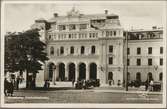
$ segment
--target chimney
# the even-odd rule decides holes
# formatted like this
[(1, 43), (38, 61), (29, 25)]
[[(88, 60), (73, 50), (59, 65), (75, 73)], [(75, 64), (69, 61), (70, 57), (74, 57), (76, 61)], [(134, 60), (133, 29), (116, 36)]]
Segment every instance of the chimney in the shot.
[(105, 14), (108, 14), (108, 10), (105, 10)]
[(54, 15), (53, 13), (54, 17), (58, 17), (58, 13), (54, 13)]

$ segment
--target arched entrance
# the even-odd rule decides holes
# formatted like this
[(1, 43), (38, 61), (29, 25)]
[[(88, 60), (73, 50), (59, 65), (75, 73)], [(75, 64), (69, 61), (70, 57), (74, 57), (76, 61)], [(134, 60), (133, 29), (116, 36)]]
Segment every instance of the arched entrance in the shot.
[(108, 74), (108, 80), (113, 80), (113, 74), (114, 73), (110, 72)]
[(82, 62), (79, 66), (79, 80), (86, 79), (86, 65), (83, 63)]
[(70, 63), (69, 66), (69, 74), (68, 72), (69, 76), (68, 74), (69, 80), (70, 81), (75, 80), (75, 64), (74, 63)]
[(147, 76), (149, 83), (152, 79), (153, 81), (152, 73), (150, 71)]
[(96, 80), (97, 78), (97, 65), (95, 63), (91, 63), (90, 66), (90, 70), (89, 75), (90, 73), (90, 79)]
[(54, 69), (54, 65), (55, 67), (54, 63), (52, 63), (48, 64), (49, 77), (48, 75), (49, 79), (48, 77), (49, 81), (52, 81)]
[(60, 63), (59, 66), (59, 79), (60, 81), (64, 81), (65, 79), (65, 64), (64, 63)]

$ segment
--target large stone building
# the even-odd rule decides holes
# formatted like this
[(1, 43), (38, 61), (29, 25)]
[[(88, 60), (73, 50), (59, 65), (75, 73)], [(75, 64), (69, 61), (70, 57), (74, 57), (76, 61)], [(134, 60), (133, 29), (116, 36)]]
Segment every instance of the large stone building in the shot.
[(152, 30), (132, 30), (128, 32), (128, 48), (127, 50), (128, 58), (127, 62), (128, 66), (128, 71), (129, 79), (132, 80), (137, 80), (146, 81), (146, 79), (152, 80), (150, 79), (152, 79), (156, 81), (162, 81), (163, 63), (163, 53), (164, 55), (163, 46), (163, 32), (162, 28), (153, 27)]
[[(125, 74), (124, 70), (126, 65), (126, 44), (125, 37), (128, 36), (128, 65), (128, 76), (129, 80), (134, 80), (139, 79), (143, 81), (147, 80), (147, 75), (149, 74), (151, 79), (153, 77), (157, 81), (162, 79), (162, 72), (163, 56), (162, 58), (163, 50), (162, 29), (146, 30), (131, 31), (125, 32), (121, 26), (118, 15), (113, 14), (109, 14), (107, 10), (105, 10), (104, 14), (99, 14), (89, 15), (81, 14), (73, 8), (72, 10), (68, 12), (66, 16), (60, 16), (55, 12), (53, 18), (48, 20), (40, 19), (36, 20), (34, 25), (32, 25), (32, 28), (37, 28), (41, 29), (40, 33), (44, 42), (48, 45), (46, 51), (50, 60), (45, 63), (44, 72), (37, 76), (41, 79), (42, 77), (42, 81), (46, 80), (50, 80), (54, 83), (57, 81), (70, 81), (74, 80), (91, 79), (100, 79), (101, 83), (104, 84), (108, 83), (109, 80), (114, 80), (115, 85), (119, 82), (122, 83), (125, 79)], [(126, 35), (123, 34), (126, 33)]]

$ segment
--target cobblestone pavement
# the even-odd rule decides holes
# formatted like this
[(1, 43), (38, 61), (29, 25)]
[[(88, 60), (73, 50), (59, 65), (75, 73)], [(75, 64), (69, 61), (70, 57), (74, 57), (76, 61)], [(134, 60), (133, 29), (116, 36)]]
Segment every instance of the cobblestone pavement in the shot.
[[(74, 90), (76, 89), (69, 87), (71, 88), (52, 88), (48, 90), (39, 89), (35, 90), (23, 90), (15, 91), (13, 97), (5, 97), (5, 102), (8, 103), (162, 103), (162, 94), (160, 93), (123, 93), (121, 92), (122, 88), (115, 88), (107, 87), (95, 88), (84, 90)], [(135, 89), (128, 89), (131, 90), (135, 91)], [(114, 91), (109, 91), (109, 90), (113, 90)], [(104, 90), (106, 91), (101, 91)]]

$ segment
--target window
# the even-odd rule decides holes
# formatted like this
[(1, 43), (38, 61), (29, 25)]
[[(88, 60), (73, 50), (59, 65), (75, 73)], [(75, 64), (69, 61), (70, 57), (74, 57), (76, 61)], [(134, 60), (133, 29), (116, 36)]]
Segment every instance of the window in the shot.
[(141, 54), (141, 48), (139, 46), (137, 49), (137, 53), (138, 55)]
[(151, 66), (152, 64), (152, 59), (150, 57), (148, 60), (148, 65)]
[(141, 64), (141, 59), (137, 59), (137, 66), (140, 66)]
[(106, 31), (106, 37), (110, 36), (109, 35), (109, 31)]
[(73, 54), (74, 54), (74, 49), (73, 45), (70, 49), (70, 53)]
[(163, 77), (162, 71), (159, 75), (159, 81), (162, 81)]
[(83, 30), (81, 29), (86, 29), (87, 28), (87, 24), (80, 24), (80, 29)]
[(60, 47), (60, 54), (64, 54), (64, 47)]
[(136, 74), (136, 80), (140, 81), (141, 79), (141, 74), (142, 73), (138, 72)]
[(114, 36), (116, 36), (116, 31), (114, 31)]
[(152, 47), (149, 47), (148, 50), (148, 54), (152, 54)]
[(91, 53), (94, 54), (95, 54), (95, 46), (92, 46), (91, 49)]
[(160, 65), (163, 65), (163, 60), (164, 59), (160, 58)]
[(109, 63), (110, 65), (113, 64), (113, 57), (109, 57)]
[(83, 46), (81, 46), (81, 54), (84, 54), (85, 50), (85, 47)]
[(110, 31), (110, 36), (112, 36), (112, 31)]
[(113, 46), (111, 45), (109, 45), (109, 53), (112, 53), (113, 51)]
[(163, 54), (163, 47), (160, 47), (160, 54)]
[(127, 59), (127, 66), (131, 65), (130, 64), (130, 59)]
[(59, 31), (65, 30), (66, 28), (66, 26), (64, 25), (59, 25)]
[(130, 48), (127, 48), (127, 53), (129, 56), (130, 52)]
[(54, 46), (50, 47), (50, 55), (54, 55), (54, 47), (52, 47)]
[(69, 25), (69, 30), (75, 30), (76, 29), (76, 25), (72, 24)]
[(113, 80), (113, 74), (114, 73), (110, 72), (108, 74), (108, 80)]
[(71, 34), (69, 34), (69, 38), (71, 38)]

